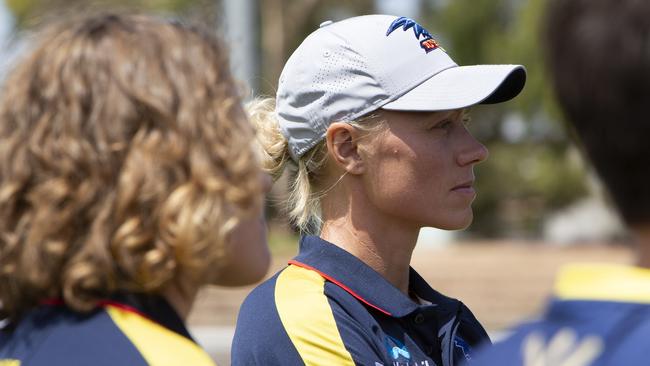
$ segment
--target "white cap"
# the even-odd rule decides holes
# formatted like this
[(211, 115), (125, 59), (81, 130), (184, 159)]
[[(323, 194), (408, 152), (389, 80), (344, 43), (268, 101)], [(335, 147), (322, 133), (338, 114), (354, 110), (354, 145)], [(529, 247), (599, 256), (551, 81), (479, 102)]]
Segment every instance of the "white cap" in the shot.
[(276, 111), (282, 133), (288, 139), (291, 156), (296, 160), (323, 139), (330, 124), (337, 121), (351, 121), (380, 108), (392, 110), (417, 111), (434, 111), (458, 109), (481, 103), (498, 103), (514, 98), (523, 88), (527, 75), (522, 65), (492, 65), (458, 66), (437, 43), (428, 31), (411, 19), (386, 15), (367, 15), (347, 19), (339, 22), (324, 22), (319, 29), (308, 36), (289, 58), (281, 74), (276, 99)]

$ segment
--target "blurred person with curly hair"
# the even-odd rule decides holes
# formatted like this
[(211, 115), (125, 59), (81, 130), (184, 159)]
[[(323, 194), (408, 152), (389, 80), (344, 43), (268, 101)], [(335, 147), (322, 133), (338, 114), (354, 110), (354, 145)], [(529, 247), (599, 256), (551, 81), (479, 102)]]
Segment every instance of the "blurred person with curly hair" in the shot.
[(254, 131), (243, 111), (237, 89), (228, 68), (227, 50), (218, 39), (199, 29), (145, 15), (104, 14), (63, 21), (44, 29), (33, 48), (6, 78), (0, 97), (0, 314), (7, 324), (0, 334), (0, 365), (213, 365), (211, 358), (194, 342), (183, 324), (200, 287), (206, 284), (237, 286), (260, 281), (269, 266), (269, 255), (261, 209), (266, 183), (253, 151)]

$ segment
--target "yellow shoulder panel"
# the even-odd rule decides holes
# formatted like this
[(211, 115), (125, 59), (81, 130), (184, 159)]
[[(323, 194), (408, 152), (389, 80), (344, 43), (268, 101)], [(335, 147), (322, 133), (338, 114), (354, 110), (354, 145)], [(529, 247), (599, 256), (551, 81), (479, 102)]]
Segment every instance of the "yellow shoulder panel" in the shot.
[(331, 309), (324, 292), (324, 286), (325, 280), (316, 272), (293, 265), (290, 265), (277, 277), (275, 289), (275, 301), (277, 310), (282, 323), (292, 342), (306, 366), (319, 365), (354, 365), (354, 361), (344, 345), (339, 332)]
[(215, 366), (214, 362), (206, 352), (199, 346), (190, 340), (165, 328), (164, 327), (137, 314), (130, 312), (111, 306), (107, 306), (106, 310), (112, 319), (121, 330), (125, 334), (138, 350), (146, 361), (151, 366), (175, 366), (182, 365), (205, 366)]
[(650, 303), (650, 270), (643, 268), (614, 264), (586, 264), (573, 264), (565, 266), (561, 269), (555, 284), (555, 296), (561, 299), (570, 300), (597, 300), (642, 303)]
[(22, 363), (18, 360), (12, 359), (0, 359), (0, 366), (20, 366), (21, 364)]

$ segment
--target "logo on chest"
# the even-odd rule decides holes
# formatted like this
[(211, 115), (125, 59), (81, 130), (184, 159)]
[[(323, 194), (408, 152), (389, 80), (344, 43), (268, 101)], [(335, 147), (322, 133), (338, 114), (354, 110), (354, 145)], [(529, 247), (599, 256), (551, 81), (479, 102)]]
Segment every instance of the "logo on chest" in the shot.
[(385, 341), (385, 346), (389, 354), (393, 360), (401, 360), (399, 359), (409, 360), (411, 359), (411, 355), (406, 346), (400, 341), (390, 336), (386, 336)]
[[(392, 366), (438, 366), (433, 361), (425, 360), (416, 360), (418, 357), (410, 352), (404, 343), (394, 337), (386, 336), (385, 341), (385, 347), (391, 361), (389, 365)], [(376, 366), (383, 365), (377, 363)]]

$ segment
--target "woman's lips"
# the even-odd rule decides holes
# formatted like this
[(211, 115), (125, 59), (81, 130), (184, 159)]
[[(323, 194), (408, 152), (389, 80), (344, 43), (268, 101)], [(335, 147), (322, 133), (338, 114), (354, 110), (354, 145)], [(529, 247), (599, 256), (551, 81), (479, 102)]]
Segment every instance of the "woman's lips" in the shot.
[(468, 181), (463, 183), (462, 183), (452, 188), (451, 191), (458, 193), (469, 195), (474, 195), (476, 194), (475, 190), (473, 186), (474, 181)]

